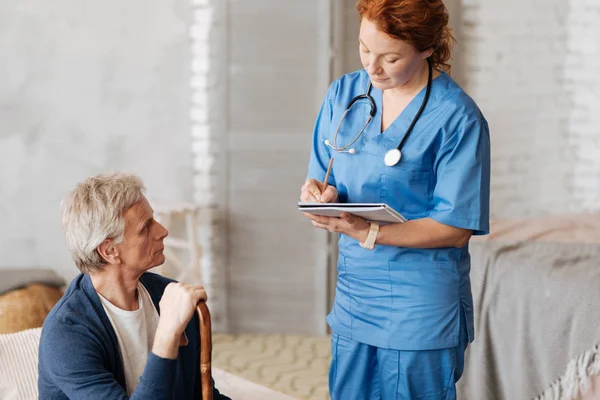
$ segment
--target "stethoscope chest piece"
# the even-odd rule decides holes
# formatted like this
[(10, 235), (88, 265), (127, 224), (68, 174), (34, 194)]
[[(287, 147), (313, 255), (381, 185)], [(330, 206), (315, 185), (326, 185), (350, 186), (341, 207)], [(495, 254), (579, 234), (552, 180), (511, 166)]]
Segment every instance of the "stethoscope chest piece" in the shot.
[(385, 165), (389, 167), (394, 166), (400, 162), (401, 158), (402, 155), (399, 149), (393, 149), (388, 151), (385, 155), (384, 160)]

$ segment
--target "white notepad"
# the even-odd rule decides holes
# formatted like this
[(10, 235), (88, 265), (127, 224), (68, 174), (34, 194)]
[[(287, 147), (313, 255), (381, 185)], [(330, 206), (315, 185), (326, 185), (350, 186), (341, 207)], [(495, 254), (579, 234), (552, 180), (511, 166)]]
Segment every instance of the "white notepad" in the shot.
[(315, 215), (334, 217), (339, 217), (341, 213), (346, 212), (359, 216), (369, 221), (378, 222), (399, 223), (406, 222), (406, 218), (385, 203), (326, 203), (304, 202), (298, 202), (298, 210), (303, 212)]

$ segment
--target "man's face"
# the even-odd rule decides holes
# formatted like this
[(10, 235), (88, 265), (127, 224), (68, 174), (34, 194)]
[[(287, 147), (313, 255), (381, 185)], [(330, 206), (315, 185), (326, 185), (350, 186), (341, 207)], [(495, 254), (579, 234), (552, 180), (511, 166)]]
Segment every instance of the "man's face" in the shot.
[(144, 197), (140, 201), (131, 206), (124, 214), (125, 224), (124, 241), (116, 247), (118, 251), (120, 261), (123, 266), (139, 270), (145, 271), (164, 263), (165, 257), (163, 253), (164, 247), (163, 240), (168, 235), (168, 231), (159, 223), (153, 217), (153, 210), (146, 198)]

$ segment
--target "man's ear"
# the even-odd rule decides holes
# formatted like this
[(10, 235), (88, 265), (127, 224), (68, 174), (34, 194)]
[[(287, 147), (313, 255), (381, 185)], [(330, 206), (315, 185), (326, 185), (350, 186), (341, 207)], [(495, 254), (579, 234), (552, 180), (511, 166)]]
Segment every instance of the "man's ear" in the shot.
[(111, 239), (106, 239), (97, 247), (97, 251), (104, 261), (110, 264), (120, 264), (119, 252), (117, 248), (113, 243)]

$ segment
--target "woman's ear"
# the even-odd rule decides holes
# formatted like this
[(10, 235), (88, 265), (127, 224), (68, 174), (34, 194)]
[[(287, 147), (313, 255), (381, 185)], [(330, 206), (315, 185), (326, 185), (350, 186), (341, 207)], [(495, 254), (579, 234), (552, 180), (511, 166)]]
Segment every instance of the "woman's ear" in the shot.
[(97, 251), (104, 261), (110, 264), (120, 264), (119, 252), (117, 248), (113, 243), (111, 239), (106, 239), (97, 247)]
[(423, 59), (426, 59), (432, 56), (434, 50), (432, 49), (434, 48), (431, 48), (421, 53)]

